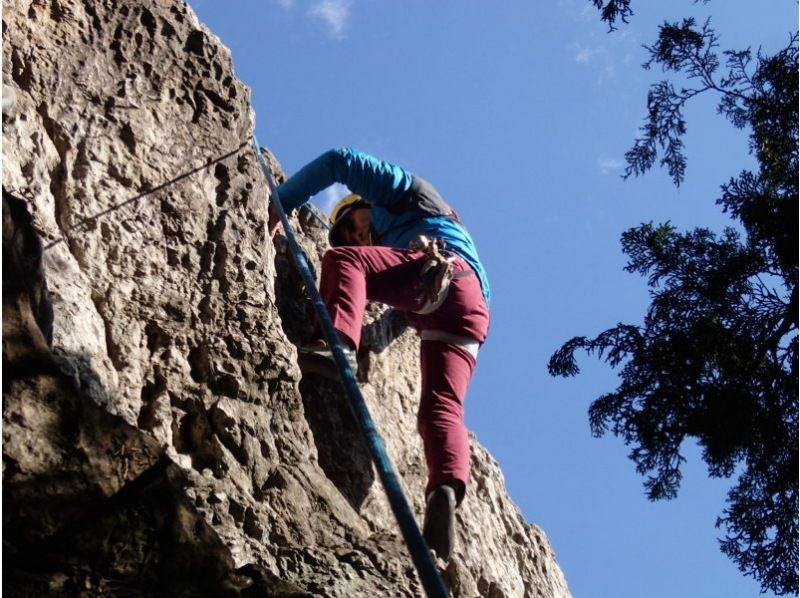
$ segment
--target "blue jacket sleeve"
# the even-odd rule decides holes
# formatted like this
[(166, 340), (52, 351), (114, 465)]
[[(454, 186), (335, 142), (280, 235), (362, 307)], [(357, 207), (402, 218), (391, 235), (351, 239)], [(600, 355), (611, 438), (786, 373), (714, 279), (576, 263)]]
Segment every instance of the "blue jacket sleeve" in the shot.
[(399, 200), (411, 186), (413, 175), (400, 167), (381, 160), (352, 148), (341, 148), (329, 150), (302, 168), (277, 189), (282, 205), (286, 211), (290, 211), (306, 203), (313, 195), (337, 182), (346, 185), (350, 190), (374, 204), (388, 206)]

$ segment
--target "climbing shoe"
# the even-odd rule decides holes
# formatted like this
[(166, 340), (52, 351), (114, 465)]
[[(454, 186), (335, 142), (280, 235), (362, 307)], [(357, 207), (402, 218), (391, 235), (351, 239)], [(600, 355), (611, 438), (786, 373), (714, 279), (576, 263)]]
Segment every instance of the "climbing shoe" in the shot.
[(447, 484), (438, 487), (428, 495), (423, 530), (423, 536), (429, 548), (434, 551), (439, 558), (447, 560), (454, 549), (455, 539), (455, 520), (456, 498), (455, 490)]
[[(310, 373), (317, 374), (330, 379), (339, 379), (339, 373), (334, 358), (332, 350), (323, 340), (314, 344), (308, 346), (298, 347), (298, 365), (303, 373)], [(354, 374), (357, 372), (357, 359), (355, 350), (345, 347), (343, 349), (348, 363)]]

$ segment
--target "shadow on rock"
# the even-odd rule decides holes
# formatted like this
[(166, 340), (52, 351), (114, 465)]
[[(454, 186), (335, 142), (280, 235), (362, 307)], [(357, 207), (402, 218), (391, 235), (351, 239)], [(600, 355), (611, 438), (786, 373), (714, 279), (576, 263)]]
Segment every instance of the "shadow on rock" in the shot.
[(85, 355), (54, 356), (51, 349), (52, 308), (41, 266), (42, 245), (31, 224), (25, 203), (3, 191), (3, 502), (2, 593), (7, 596), (113, 595), (118, 596), (231, 596), (252, 595), (256, 580), (236, 571), (230, 551), (189, 501), (186, 491), (189, 482), (183, 471), (168, 459), (153, 438), (91, 400), (82, 389), (71, 365)]
[(315, 375), (309, 375), (304, 377), (300, 384), (300, 391), (303, 398), (305, 415), (315, 440), (320, 466), (328, 477), (348, 501), (354, 509), (359, 510), (375, 480), (371, 459), (359, 425), (343, 393), (340, 382), (331, 381)]

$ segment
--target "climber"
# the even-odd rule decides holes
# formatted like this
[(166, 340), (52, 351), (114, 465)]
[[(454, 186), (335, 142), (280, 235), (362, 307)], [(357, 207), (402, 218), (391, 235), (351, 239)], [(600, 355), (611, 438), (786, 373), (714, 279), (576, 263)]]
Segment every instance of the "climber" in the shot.
[[(455, 511), (464, 498), (469, 471), (469, 446), (463, 406), (467, 388), (475, 368), (478, 348), (485, 341), (489, 323), (489, 285), (471, 236), (431, 184), (404, 169), (351, 148), (331, 150), (319, 156), (278, 187), (278, 195), (286, 212), (305, 204), (312, 196), (335, 182), (345, 184), (353, 194), (341, 200), (331, 213), (330, 248), (322, 260), (320, 291), (351, 364), (355, 367), (363, 314), (367, 301), (381, 302), (401, 310), (420, 336), (421, 394), (417, 425), (423, 441), (428, 473), (423, 537), (440, 558), (448, 559), (455, 542)], [(300, 362), (333, 361), (331, 350), (321, 338), (309, 346), (299, 348)], [(274, 235), (279, 222), (276, 208), (270, 204), (269, 234)]]

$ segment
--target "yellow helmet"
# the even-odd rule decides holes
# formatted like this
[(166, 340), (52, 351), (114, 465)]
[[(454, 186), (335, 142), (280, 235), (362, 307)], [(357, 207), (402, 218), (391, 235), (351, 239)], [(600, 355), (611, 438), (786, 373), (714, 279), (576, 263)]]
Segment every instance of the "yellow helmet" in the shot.
[(332, 247), (341, 246), (343, 242), (338, 226), (349, 213), (356, 208), (365, 207), (370, 207), (370, 204), (360, 196), (356, 194), (350, 194), (338, 202), (331, 212), (330, 221), (329, 242)]

